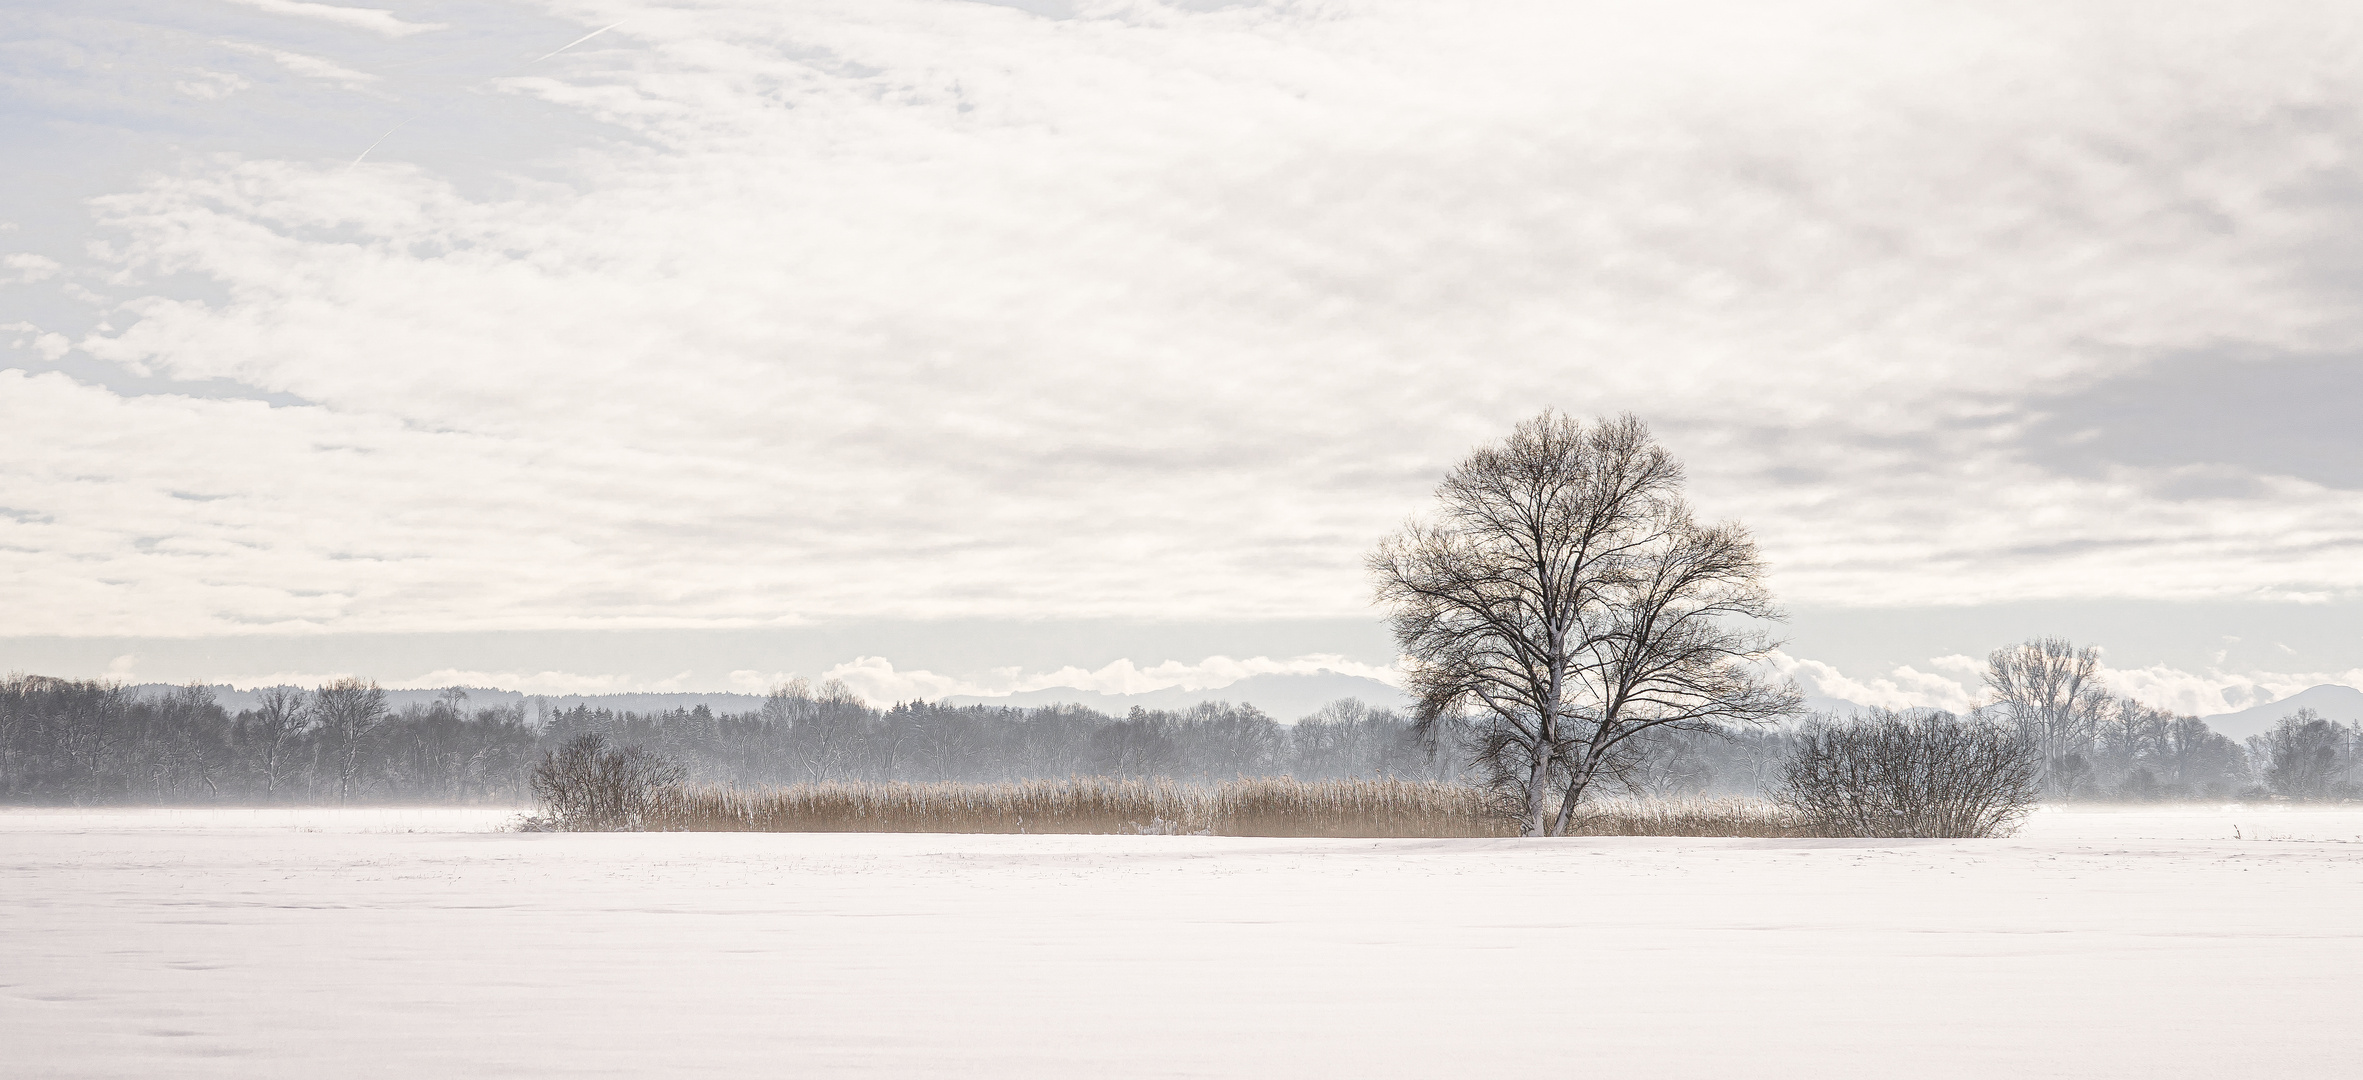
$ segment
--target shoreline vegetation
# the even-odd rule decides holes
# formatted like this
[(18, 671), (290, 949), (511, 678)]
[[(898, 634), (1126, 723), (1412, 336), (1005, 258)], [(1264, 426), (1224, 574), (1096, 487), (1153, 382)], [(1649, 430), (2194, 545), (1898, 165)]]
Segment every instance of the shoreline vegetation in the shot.
[[(1515, 785), (1489, 783), (1464, 732), (1422, 733), (1412, 717), (1344, 699), (1291, 722), (1228, 703), (1111, 716), (1075, 707), (869, 706), (838, 685), (783, 684), (756, 713), (720, 715), (699, 708), (652, 715), (573, 709), (530, 717), (517, 707), (474, 709), (460, 693), (392, 711), (375, 685), (347, 678), (315, 689), (266, 688), (259, 707), (229, 712), (201, 685), (152, 696), (109, 683), (17, 675), (0, 680), (0, 804), (64, 806), (541, 805), (539, 827), (578, 830), (1169, 833), (1251, 836), (1424, 837), (1513, 835)], [(2035, 701), (1953, 714), (1927, 710), (1801, 716), (1783, 724), (1646, 730), (1616, 746), (1565, 831), (1592, 836), (2004, 836), (2031, 802), (2343, 802), (2363, 797), (2363, 729), (2300, 712), (2242, 747), (2193, 719), (2093, 695), (2046, 707)], [(535, 790), (535, 776), (585, 738), (599, 745), (568, 767), (636, 793), (566, 811), (567, 795)]]
[[(528, 773), (546, 753), (585, 733), (598, 733), (619, 746), (640, 746), (684, 766), (691, 785), (752, 790), (820, 783), (993, 783), (1086, 776), (1212, 784), (1238, 778), (1469, 780), (1473, 774), (1457, 746), (1424, 747), (1411, 717), (1344, 698), (1294, 721), (1271, 716), (1248, 704), (1219, 703), (1114, 716), (1075, 706), (946, 706), (922, 701), (870, 707), (835, 685), (784, 684), (755, 713), (719, 714), (700, 708), (641, 714), (579, 708), (537, 715), (515, 707), (475, 708), (456, 690), (429, 705), (389, 709), (348, 687), (280, 688), (266, 708), (227, 711), (202, 685), (154, 695), (106, 682), (18, 675), (0, 679), (0, 805), (378, 804), (495, 805), (529, 803)], [(2341, 800), (2363, 799), (2363, 729), (2302, 713), (2242, 745), (2210, 730), (2204, 721), (2113, 702), (2046, 771), (2046, 801)], [(1812, 724), (1851, 722), (1836, 716), (1801, 716), (1786, 725), (1649, 732), (1631, 741), (1599, 796), (1637, 800), (1766, 796)]]
[[(1287, 777), (1246, 778), (1215, 784), (1076, 776), (1068, 779), (986, 783), (822, 783), (763, 789), (690, 786), (650, 792), (644, 802), (603, 815), (594, 809), (551, 806), (524, 826), (530, 831), (833, 832), (1059, 835), (1201, 835), (1243, 837), (1424, 838), (1515, 837), (1521, 831), (1516, 809), (1485, 789), (1464, 783), (1386, 778), (1306, 781)], [(1683, 799), (1605, 799), (1587, 804), (1570, 836), (1793, 837), (1823, 835), (1794, 813), (1765, 798), (1687, 798)]]

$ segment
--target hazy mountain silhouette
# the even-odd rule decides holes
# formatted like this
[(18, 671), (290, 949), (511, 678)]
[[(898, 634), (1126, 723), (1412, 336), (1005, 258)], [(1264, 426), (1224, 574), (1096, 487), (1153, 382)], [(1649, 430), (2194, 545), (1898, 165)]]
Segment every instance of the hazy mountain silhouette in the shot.
[[(721, 692), (635, 693), (544, 695), (481, 687), (459, 687), (468, 695), (463, 707), (469, 710), (524, 704), (528, 721), (536, 719), (541, 709), (557, 713), (583, 704), (595, 709), (648, 714), (705, 706), (717, 713), (741, 713), (759, 710), (765, 699), (761, 695)], [(396, 712), (410, 705), (431, 705), (451, 688), (389, 689), (385, 691), (388, 707)], [(255, 707), (261, 688), (242, 689), (225, 684), (209, 686), (217, 703), (232, 713)], [(158, 697), (182, 688), (176, 684), (152, 683), (134, 685), (130, 690), (143, 697)]]
[(2235, 712), (2207, 716), (2206, 721), (2217, 732), (2236, 740), (2242, 740), (2270, 729), (2283, 718), (2303, 708), (2311, 708), (2326, 719), (2347, 723), (2363, 721), (2363, 690), (2339, 684), (2321, 684), (2281, 699)]
[[(1004, 696), (963, 695), (943, 699), (944, 704), (1028, 707), (1073, 702), (1120, 717), (1135, 706), (1153, 709), (1179, 709), (1211, 700), (1253, 705), (1280, 721), (1293, 721), (1338, 698), (1355, 697), (1369, 705), (1402, 708), (1407, 704), (1400, 691), (1378, 680), (1326, 671), (1308, 675), (1274, 674), (1252, 676), (1224, 687), (1196, 691), (1173, 688), (1136, 694), (1112, 694), (1066, 687), (1045, 689)], [(559, 712), (581, 705), (620, 712), (655, 713), (705, 706), (717, 713), (745, 713), (762, 709), (763, 695), (712, 692), (539, 695), (499, 689), (465, 687), (467, 710), (523, 704), (530, 722), (544, 711)], [(232, 713), (255, 707), (260, 688), (242, 690), (226, 684), (210, 686), (216, 702)], [(409, 705), (431, 705), (447, 691), (443, 688), (386, 690), (388, 707), (397, 711)], [(182, 688), (173, 684), (155, 683), (131, 687), (141, 697), (159, 697)]]
[(1049, 688), (999, 697), (957, 696), (944, 699), (945, 704), (962, 705), (972, 704), (1026, 706), (1071, 702), (1120, 717), (1135, 706), (1152, 709), (1179, 709), (1211, 700), (1253, 705), (1278, 721), (1295, 721), (1332, 701), (1350, 697), (1375, 707), (1406, 708), (1407, 701), (1399, 690), (1378, 680), (1323, 670), (1313, 674), (1269, 674), (1252, 676), (1219, 688), (1192, 690), (1172, 688), (1133, 694), (1116, 694), (1065, 687)]

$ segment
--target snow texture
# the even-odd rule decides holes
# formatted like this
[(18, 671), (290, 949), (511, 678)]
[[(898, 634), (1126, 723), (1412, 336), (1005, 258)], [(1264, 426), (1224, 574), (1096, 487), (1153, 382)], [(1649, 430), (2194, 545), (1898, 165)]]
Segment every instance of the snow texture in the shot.
[(552, 835), (497, 831), (515, 812), (467, 810), (0, 811), (0, 1042), (10, 1077), (785, 1075), (998, 1077), (1619, 1075), (1652, 1077), (2353, 1076), (2362, 1068), (2352, 1016), (2363, 952), (2351, 902), (2363, 886), (2363, 812), (2206, 809), (2042, 812), (2020, 838), (1995, 841), (1803, 841), (1684, 839), (1392, 841), (904, 835)]

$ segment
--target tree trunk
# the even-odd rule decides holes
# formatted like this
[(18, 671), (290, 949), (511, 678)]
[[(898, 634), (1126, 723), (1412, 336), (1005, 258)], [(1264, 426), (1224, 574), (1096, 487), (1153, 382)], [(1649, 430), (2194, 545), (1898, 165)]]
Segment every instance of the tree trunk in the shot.
[(1555, 740), (1547, 735), (1537, 740), (1533, 770), (1527, 785), (1524, 836), (1534, 837), (1547, 835), (1550, 770)]
[(1561, 806), (1549, 835), (1556, 836), (1566, 836), (1572, 824), (1572, 817), (1583, 793), (1587, 789), (1593, 770), (1588, 764), (1573, 776), (1561, 802)]

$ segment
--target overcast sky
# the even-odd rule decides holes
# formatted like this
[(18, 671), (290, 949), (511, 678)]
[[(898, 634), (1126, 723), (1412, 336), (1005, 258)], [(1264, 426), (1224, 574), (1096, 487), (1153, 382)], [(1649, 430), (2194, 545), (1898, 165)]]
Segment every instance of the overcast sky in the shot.
[(1698, 507), (1754, 528), (1797, 619), (1785, 659), (1810, 689), (1886, 704), (1966, 702), (1983, 651), (2035, 633), (2071, 632), (2106, 646), (2120, 686), (2177, 708), (2214, 713), (2326, 680), (2363, 684), (2363, 352), (2363, 20), (2351, 5), (896, 2), (305, 3), (298, 0), (26, 0), (0, 15), (0, 612), (0, 667), (166, 679), (368, 674), (552, 689), (734, 688), (834, 670), (880, 698), (1070, 683), (1112, 690), (1319, 667), (1383, 674), (1391, 662), (1359, 560), (1462, 453), (1540, 409), (1640, 413), (1689, 466)]

